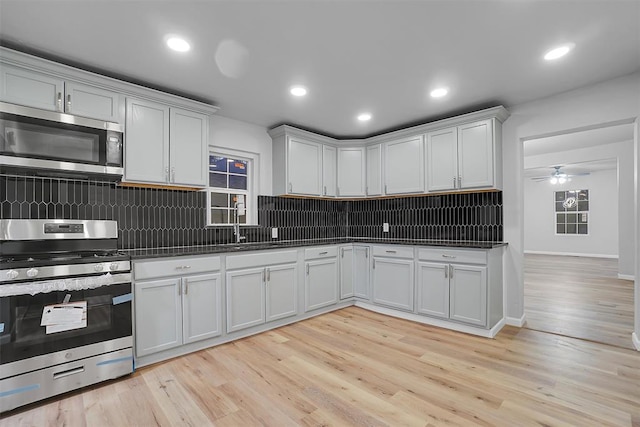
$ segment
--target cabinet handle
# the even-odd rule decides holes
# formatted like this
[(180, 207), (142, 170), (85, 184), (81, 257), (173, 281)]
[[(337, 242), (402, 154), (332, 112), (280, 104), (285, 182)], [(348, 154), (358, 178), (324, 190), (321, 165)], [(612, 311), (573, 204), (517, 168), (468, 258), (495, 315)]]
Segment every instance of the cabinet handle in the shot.
[(262, 270), (262, 282), (266, 282), (265, 277), (265, 270)]
[(180, 297), (182, 291), (182, 289), (181, 291), (182, 287), (180, 283), (179, 286), (177, 288), (177, 293)]
[(188, 294), (188, 283), (184, 282), (186, 283), (183, 284), (184, 286), (183, 294), (186, 295)]
[(344, 248), (341, 248), (341, 258), (344, 258)]
[(267, 277), (267, 281), (270, 281), (270, 270), (268, 267), (266, 270)]
[(289, 189), (289, 192), (292, 192), (292, 184), (290, 181), (288, 185)]
[(169, 182), (169, 167), (165, 167), (164, 169), (165, 175), (165, 181)]
[(309, 264), (307, 264), (306, 267), (306, 274), (309, 275)]
[(454, 175), (453, 180), (453, 188), (456, 189), (457, 187), (457, 179)]
[(369, 247), (365, 248), (365, 256), (368, 260), (369, 252), (369, 248), (367, 248)]
[(179, 270), (189, 269), (192, 267), (188, 265), (181, 265), (183, 266), (178, 266), (174, 269)]
[(60, 92), (58, 92), (57, 97), (57, 109), (58, 111), (62, 111), (62, 93)]
[(67, 112), (71, 112), (71, 96), (69, 93), (67, 96)]
[(322, 251), (324, 252), (320, 252), (319, 255), (325, 255), (329, 253), (326, 251)]
[(328, 187), (324, 186), (324, 193), (322, 194), (327, 195), (327, 188)]
[(387, 185), (385, 184), (384, 188), (385, 192), (386, 195), (388, 193), (387, 189)]
[(386, 253), (397, 253), (397, 251), (395, 250), (386, 250)]
[(450, 279), (451, 278), (455, 277), (454, 276), (454, 269), (452, 265), (449, 265), (450, 274), (449, 272)]
[(375, 263), (375, 258), (373, 258), (373, 264), (372, 268), (375, 269), (376, 261)]
[(454, 259), (457, 257), (455, 256), (450, 255), (442, 254), (443, 259), (444, 258), (449, 258)]
[(448, 278), (448, 275), (449, 265), (445, 265), (444, 273), (444, 277), (447, 278)]
[(175, 167), (172, 167), (171, 170), (171, 182), (174, 183), (175, 183)]
[(461, 189), (461, 176), (458, 176), (458, 188)]

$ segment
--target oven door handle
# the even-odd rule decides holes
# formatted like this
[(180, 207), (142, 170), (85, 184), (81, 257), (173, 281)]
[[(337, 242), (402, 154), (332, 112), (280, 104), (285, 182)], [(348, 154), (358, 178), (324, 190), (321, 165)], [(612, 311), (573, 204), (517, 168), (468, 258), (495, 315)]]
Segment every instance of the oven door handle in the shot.
[(131, 283), (131, 272), (112, 274), (108, 273), (98, 276), (92, 276), (73, 278), (65, 278), (31, 282), (24, 282), (4, 284), (0, 285), (0, 297), (4, 297), (22, 295), (32, 295), (60, 291), (73, 291), (97, 289), (101, 287), (120, 284)]

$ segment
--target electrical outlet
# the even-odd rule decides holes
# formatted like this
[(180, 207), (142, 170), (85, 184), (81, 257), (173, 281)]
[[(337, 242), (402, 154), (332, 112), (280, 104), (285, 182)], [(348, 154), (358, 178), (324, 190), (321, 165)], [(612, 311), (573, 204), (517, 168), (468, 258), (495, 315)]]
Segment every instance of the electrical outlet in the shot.
[(273, 239), (277, 239), (278, 237), (278, 228), (272, 228), (271, 231), (271, 236)]
[(385, 223), (387, 222), (383, 223), (383, 231), (384, 233), (388, 233), (389, 231), (389, 223)]

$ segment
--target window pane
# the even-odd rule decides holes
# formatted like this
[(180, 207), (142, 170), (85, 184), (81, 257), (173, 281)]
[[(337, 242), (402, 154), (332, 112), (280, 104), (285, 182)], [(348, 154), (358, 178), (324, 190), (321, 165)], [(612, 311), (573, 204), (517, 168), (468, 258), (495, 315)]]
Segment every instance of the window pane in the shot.
[(558, 224), (557, 227), (557, 233), (560, 234), (565, 234), (565, 225), (563, 224)]
[(229, 175), (229, 188), (246, 190), (247, 188), (247, 177), (245, 176), (241, 176)]
[(227, 224), (229, 216), (228, 215), (228, 210), (226, 209), (211, 209), (211, 220), (213, 224)]
[(578, 223), (581, 224), (586, 224), (588, 221), (588, 214), (586, 213), (579, 213), (578, 216)]
[(555, 192), (555, 200), (558, 201), (564, 201), (566, 197), (566, 195), (564, 191), (559, 191)]
[(562, 212), (564, 211), (563, 202), (559, 201), (557, 201), (556, 204), (556, 212)]
[(556, 221), (558, 224), (562, 224), (566, 223), (566, 214), (562, 213), (558, 213), (557, 216)]
[(579, 201), (578, 204), (578, 210), (581, 211), (588, 211), (589, 209), (589, 202), (587, 201)]
[(211, 155), (209, 157), (209, 167), (210, 171), (223, 172), (227, 172), (228, 168), (227, 167), (227, 159), (226, 157)]
[(575, 213), (570, 213), (568, 214), (567, 215), (567, 221), (565, 221), (569, 224), (573, 224), (577, 223), (577, 214)]
[(575, 224), (567, 224), (566, 227), (566, 233), (569, 234), (577, 234), (577, 225)]
[(243, 175), (247, 175), (247, 166), (248, 162), (243, 160), (232, 160), (229, 164), (229, 173), (239, 174)]
[(588, 228), (587, 224), (579, 224), (578, 227), (578, 234), (588, 234)]
[(225, 207), (225, 208), (229, 206), (229, 195), (226, 193), (213, 193), (212, 191), (211, 196), (211, 207)]
[(587, 190), (580, 190), (578, 193), (578, 200), (588, 200), (589, 198), (588, 193), (590, 192)]
[(218, 173), (210, 173), (209, 176), (209, 187), (227, 188), (227, 176), (226, 174)]

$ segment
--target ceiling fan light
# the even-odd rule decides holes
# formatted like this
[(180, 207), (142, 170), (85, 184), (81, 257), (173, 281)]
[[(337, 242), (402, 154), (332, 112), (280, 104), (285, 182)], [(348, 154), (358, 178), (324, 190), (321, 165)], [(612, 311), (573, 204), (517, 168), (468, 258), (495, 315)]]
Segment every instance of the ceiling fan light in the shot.
[(564, 184), (567, 180), (567, 178), (563, 176), (560, 176), (558, 179), (558, 183), (560, 184)]
[(553, 185), (557, 184), (559, 179), (554, 176), (550, 178), (549, 182)]

